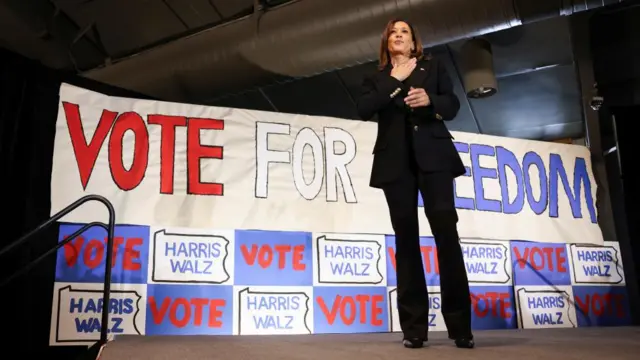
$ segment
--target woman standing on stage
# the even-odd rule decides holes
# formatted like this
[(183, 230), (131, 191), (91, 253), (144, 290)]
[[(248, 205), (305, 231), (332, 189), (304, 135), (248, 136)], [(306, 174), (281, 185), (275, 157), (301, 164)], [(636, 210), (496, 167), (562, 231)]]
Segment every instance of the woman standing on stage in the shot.
[(420, 348), (427, 339), (429, 323), (429, 300), (419, 242), (418, 203), (418, 189), (422, 195), (425, 210), (436, 244), (439, 265), (443, 315), (450, 339), (460, 348), (474, 348), (474, 343), (471, 328), (471, 306), (469, 286), (457, 229), (458, 218), (454, 200), (454, 179), (464, 174), (465, 169), (444, 122), (455, 118), (460, 108), (459, 100), (454, 93), (451, 80), (443, 64), (436, 59), (424, 57), (422, 44), (413, 27), (407, 21), (393, 20), (387, 24), (381, 40), (378, 71), (363, 82), (361, 96), (358, 100), (358, 111), (361, 118), (366, 121), (378, 116), (378, 132), (375, 144), (370, 186), (382, 189), (388, 205), (391, 223), (395, 233), (396, 249), (398, 309), (404, 347)]

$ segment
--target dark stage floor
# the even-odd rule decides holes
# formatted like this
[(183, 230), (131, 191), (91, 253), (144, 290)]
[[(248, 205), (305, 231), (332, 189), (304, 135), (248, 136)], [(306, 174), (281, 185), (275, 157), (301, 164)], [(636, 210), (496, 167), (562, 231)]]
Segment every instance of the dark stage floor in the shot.
[(538, 330), (476, 331), (477, 348), (471, 350), (457, 349), (443, 332), (432, 333), (429, 347), (415, 350), (406, 349), (400, 344), (401, 334), (379, 334), (280, 336), (235, 336), (231, 337), (197, 336), (123, 336), (108, 344), (103, 352), (101, 360), (142, 359), (172, 360), (237, 359), (283, 360), (292, 359), (324, 360), (343, 359), (353, 360), (394, 359), (497, 359), (501, 360), (514, 359), (518, 360), (539, 359), (583, 360), (592, 359), (640, 359), (640, 327), (614, 327), (607, 328), (550, 329)]

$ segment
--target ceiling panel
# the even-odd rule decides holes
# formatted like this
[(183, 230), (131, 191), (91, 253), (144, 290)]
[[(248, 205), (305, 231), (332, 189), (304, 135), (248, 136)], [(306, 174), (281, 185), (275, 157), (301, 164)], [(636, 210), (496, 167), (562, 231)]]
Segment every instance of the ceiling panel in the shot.
[(276, 86), (267, 87), (263, 89), (266, 95), (280, 112), (313, 115), (329, 116), (342, 118), (353, 119), (357, 118), (357, 113), (355, 104), (347, 90), (343, 85), (340, 78), (335, 72), (321, 74), (317, 76), (283, 84)]
[(224, 107), (254, 110), (269, 111), (276, 111), (272, 104), (270, 102), (263, 94), (260, 90), (254, 90), (233, 96), (222, 98), (210, 103), (210, 105)]
[(240, 12), (244, 10), (253, 6), (254, 0), (207, 0), (213, 4), (216, 9), (221, 13), (223, 17), (231, 17)]
[[(503, 78), (498, 80), (498, 93), (491, 97), (483, 99), (472, 99), (471, 103), (482, 129), (483, 133), (493, 135), (537, 139), (547, 139), (568, 136), (564, 131), (575, 131), (575, 123), (580, 124), (578, 128), (582, 127), (582, 115), (580, 95), (574, 66), (568, 65)], [(568, 128), (564, 124), (571, 124)]]
[(217, 22), (222, 20), (221, 15), (216, 8), (212, 6), (212, 2), (209, 0), (164, 0), (173, 10), (178, 17), (191, 28), (196, 28)]
[[(560, 17), (496, 32), (484, 36), (492, 45), (494, 68), (497, 77), (508, 76), (552, 65), (567, 65), (573, 62), (572, 48), (569, 29), (568, 18)], [(450, 47), (458, 64), (459, 51), (465, 40), (449, 43)]]
[(185, 26), (169, 7), (161, 1), (143, 0), (95, 0), (86, 2), (79, 2), (57, 1), (62, 9), (82, 28), (94, 22), (104, 45), (109, 54), (116, 56), (124, 54), (171, 36), (178, 34), (187, 30)]

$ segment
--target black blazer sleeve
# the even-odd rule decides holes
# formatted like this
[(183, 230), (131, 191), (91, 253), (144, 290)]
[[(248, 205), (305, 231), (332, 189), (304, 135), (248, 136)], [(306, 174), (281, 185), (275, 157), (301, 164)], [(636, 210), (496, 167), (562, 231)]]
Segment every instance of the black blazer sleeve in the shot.
[(376, 76), (367, 77), (363, 82), (361, 94), (357, 101), (357, 109), (359, 117), (366, 121), (370, 120), (378, 111), (390, 103), (396, 95), (406, 93), (406, 86), (401, 82), (395, 78), (389, 75), (383, 75), (378, 77), (376, 82)]
[(436, 60), (434, 64), (437, 72), (437, 94), (428, 93), (431, 103), (429, 106), (415, 109), (420, 117), (425, 117), (429, 119), (435, 119), (447, 121), (453, 120), (456, 116), (460, 108), (460, 103), (458, 98), (454, 91), (452, 81), (445, 67), (441, 62)]

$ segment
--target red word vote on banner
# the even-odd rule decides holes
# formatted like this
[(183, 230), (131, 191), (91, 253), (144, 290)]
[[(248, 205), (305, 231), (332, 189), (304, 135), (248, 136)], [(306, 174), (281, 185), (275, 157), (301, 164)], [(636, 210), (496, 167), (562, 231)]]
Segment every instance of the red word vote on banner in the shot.
[[(176, 131), (177, 127), (187, 127), (186, 147), (187, 193), (195, 195), (223, 195), (223, 184), (201, 181), (200, 159), (223, 159), (223, 146), (202, 145), (200, 141), (201, 130), (224, 130), (224, 120), (188, 117), (182, 116), (151, 114), (144, 119), (141, 115), (133, 111), (120, 113), (104, 109), (94, 133), (89, 141), (86, 139), (79, 105), (63, 101), (63, 107), (83, 189), (86, 189), (95, 166), (99, 154), (106, 140), (109, 168), (114, 182), (121, 190), (128, 191), (135, 189), (144, 179), (148, 169), (150, 138), (148, 125), (161, 126), (160, 149), (161, 162), (160, 167), (160, 194), (173, 194), (175, 165)], [(128, 170), (123, 163), (123, 150), (124, 140), (126, 132), (132, 132), (134, 137), (133, 161)]]

